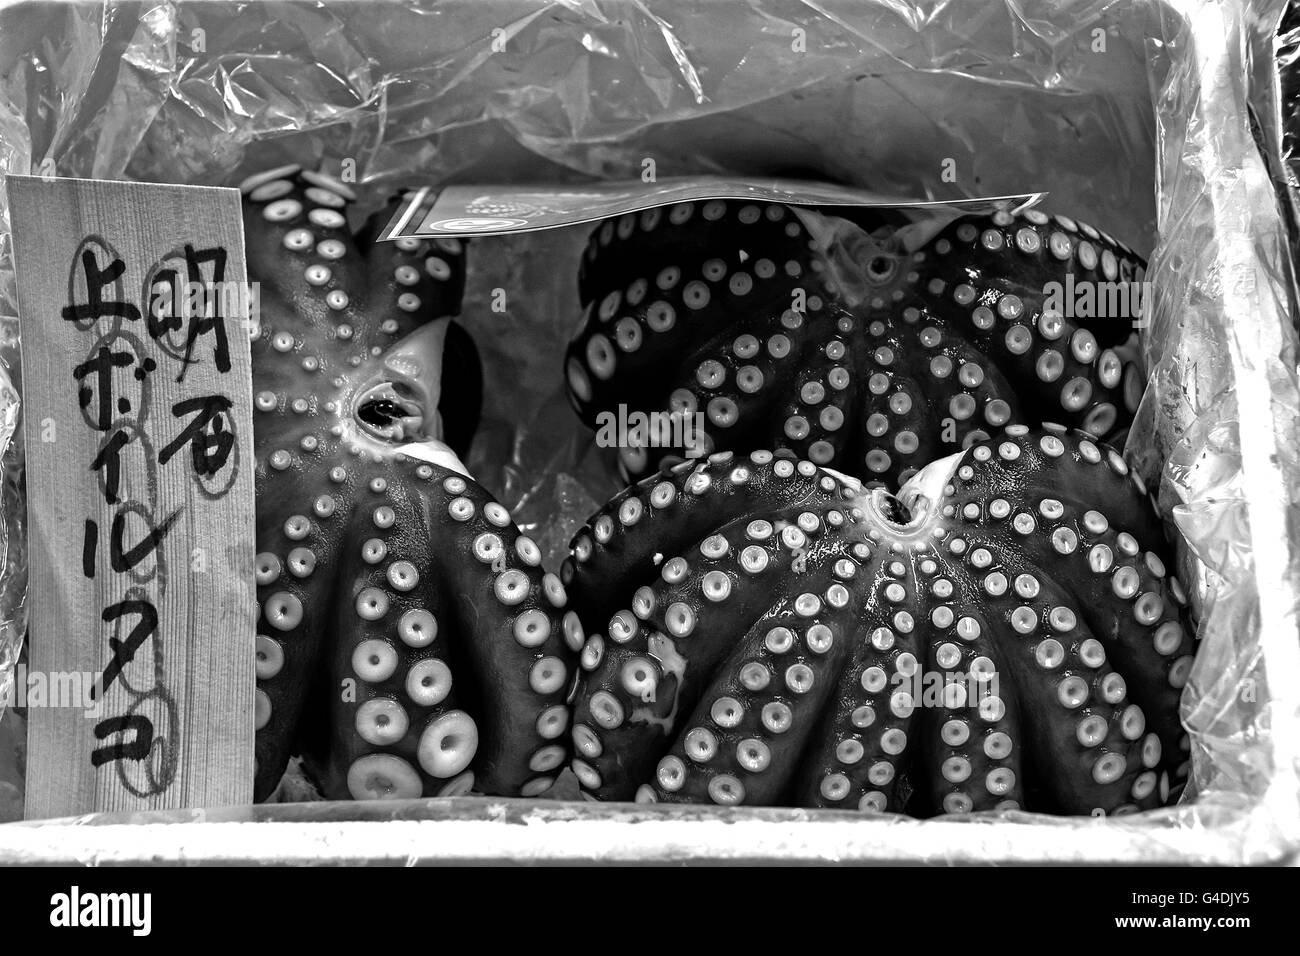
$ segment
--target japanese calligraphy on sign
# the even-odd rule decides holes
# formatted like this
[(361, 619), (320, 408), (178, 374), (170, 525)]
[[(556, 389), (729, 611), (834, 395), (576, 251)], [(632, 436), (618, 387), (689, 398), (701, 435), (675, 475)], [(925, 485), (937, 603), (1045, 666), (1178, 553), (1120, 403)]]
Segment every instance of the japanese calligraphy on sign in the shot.
[(28, 671), (55, 687), (63, 674), (88, 675), (90, 706), (29, 705), (27, 816), (32, 819), (102, 810), (154, 809), (246, 803), (251, 799), (255, 620), (251, 405), (248, 334), (258, 301), (245, 275), (239, 195), (233, 190), (128, 183), (8, 177), (21, 324), (30, 555)]

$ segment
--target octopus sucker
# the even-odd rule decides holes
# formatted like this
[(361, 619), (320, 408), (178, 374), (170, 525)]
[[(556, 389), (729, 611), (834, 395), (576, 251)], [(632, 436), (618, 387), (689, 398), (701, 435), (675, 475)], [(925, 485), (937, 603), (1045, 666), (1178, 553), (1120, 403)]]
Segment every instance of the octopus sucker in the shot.
[(1142, 487), (1116, 452), (1081, 430), (1013, 425), (920, 468), (896, 495), (804, 460), (761, 451), (669, 467), (616, 496), (576, 536), (564, 573), (587, 638), (574, 708), (575, 773), (584, 792), (597, 799), (830, 807), (928, 816), (1020, 808), (1057, 814), (1124, 813), (1176, 799), (1188, 772), (1177, 706), (1194, 651), (1194, 629), (1169, 568), (1168, 547)]
[[(1132, 327), (1139, 305), (1126, 286), (1145, 266), (1130, 248), (1095, 230), (1070, 229), (1034, 210), (957, 217), (908, 258), (899, 253), (895, 217), (878, 211), (861, 225), (769, 204), (716, 200), (712, 219), (698, 214), (692, 203), (667, 207), (648, 229), (598, 226), (579, 273), (579, 294), (586, 311), (565, 363), (571, 401), (592, 428), (602, 412), (620, 407), (652, 414), (688, 408), (706, 415), (707, 447), (745, 451), (757, 447), (788, 448), (803, 458), (872, 480), (894, 485), (947, 448), (958, 449), (1012, 424), (1057, 420), (1111, 441), (1123, 435), (1140, 400), (1143, 380)], [(639, 480), (680, 450), (653, 443), (621, 457), (626, 476)], [(910, 400), (909, 409), (898, 412), (899, 394)]]
[(465, 273), (465, 248), (458, 240), (373, 242), (394, 207), (379, 213), (353, 236), (346, 215), (355, 196), (350, 187), (325, 175), (287, 166), (244, 180), (245, 237), (250, 277), (262, 284), (262, 320), (251, 345), (255, 403), (258, 623), (255, 798), (272, 795), (290, 757), (298, 753), (326, 798), (389, 799), (477, 792), (507, 795), (541, 792), (568, 757), (566, 697), (583, 637), (558, 578), (545, 572), (537, 544), (519, 534), (507, 510), (469, 477), (460, 459), (476, 427), (481, 399), (480, 365), (469, 336), (450, 318), (459, 308)]

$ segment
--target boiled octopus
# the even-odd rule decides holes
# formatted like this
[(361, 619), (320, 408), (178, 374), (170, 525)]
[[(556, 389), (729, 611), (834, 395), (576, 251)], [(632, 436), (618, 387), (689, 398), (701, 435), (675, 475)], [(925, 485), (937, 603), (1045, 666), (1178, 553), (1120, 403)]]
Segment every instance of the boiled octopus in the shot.
[[(1009, 424), (1059, 421), (1113, 441), (1122, 437), (1144, 389), (1133, 327), (1140, 299), (1127, 293), (1144, 276), (1144, 263), (1129, 247), (1088, 225), (1031, 208), (902, 227), (878, 214), (865, 224), (781, 205), (720, 200), (650, 209), (605, 222), (591, 235), (578, 278), (585, 317), (566, 358), (567, 391), (580, 415), (592, 429), (616, 409), (660, 417), (617, 443), (624, 476), (637, 479), (668, 462), (717, 450), (789, 449), (801, 458), (894, 486), (927, 461), (987, 438)], [(701, 416), (692, 448), (667, 426), (683, 417)], [(1070, 318), (1101, 309), (1123, 313), (1099, 319)]]
[(465, 793), (532, 795), (545, 791), (567, 759), (568, 693), (582, 636), (557, 575), (544, 572), (538, 545), (517, 530), (507, 509), (470, 478), (459, 458), (473, 433), (481, 398), (478, 359), (466, 332), (448, 318), (459, 310), (465, 275), (464, 249), (457, 240), (371, 242), (393, 209), (377, 215), (355, 239), (346, 221), (352, 188), (327, 176), (290, 166), (255, 175), (242, 183), (249, 278), (260, 283), (261, 324), (252, 341), (257, 504), (256, 800), (273, 794), (291, 756), (299, 753), (327, 799), (388, 799)]
[(1179, 699), (1194, 658), (1185, 592), (1170, 571), (1166, 543), (1142, 481), (1115, 451), (1083, 431), (1052, 425), (1014, 426), (921, 468), (896, 495), (785, 452), (721, 453), (677, 464), (616, 495), (577, 535), (561, 575), (587, 634), (573, 716), (574, 772), (585, 794), (594, 799), (843, 808), (924, 816), (1019, 808), (1056, 814), (1124, 814), (1168, 803), (1183, 789), (1189, 769), (1189, 740), (1179, 721)]

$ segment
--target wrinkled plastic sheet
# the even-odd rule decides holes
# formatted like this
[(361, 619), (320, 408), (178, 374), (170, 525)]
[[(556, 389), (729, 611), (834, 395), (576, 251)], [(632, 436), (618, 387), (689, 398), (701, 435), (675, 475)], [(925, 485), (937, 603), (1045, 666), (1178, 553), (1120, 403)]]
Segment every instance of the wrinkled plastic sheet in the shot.
[(1256, 28), (1261, 35), (1272, 39), (1274, 57), (1253, 64), (1251, 108), (1257, 136), (1275, 182), (1291, 244), (1293, 282), (1300, 257), (1300, 5), (1293, 0), (1257, 0)]
[[(1300, 679), (1296, 351), (1285, 218), (1247, 106), (1261, 61), (1269, 63), (1283, 0), (1178, 0), (1174, 2), (869, 0), (612, 3), (567, 1), (358, 4), (129, 3), (24, 6), (0, 11), (0, 171), (221, 185), (284, 161), (332, 168), (354, 160), (368, 212), (400, 185), (448, 182), (571, 182), (638, 177), (649, 157), (663, 176), (714, 173), (820, 178), (923, 200), (1048, 190), (1047, 208), (1089, 220), (1149, 255), (1156, 300), (1142, 341), (1151, 381), (1127, 448), (1169, 515), (1200, 624), (1201, 647), (1182, 705), (1192, 740), (1192, 781), (1181, 805), (1115, 821), (997, 814), (959, 832), (1007, 834), (1007, 842), (953, 839), (952, 822), (861, 821), (862, 853), (916, 859), (986, 859), (988, 845), (1009, 847), (1007, 857), (1088, 858), (1093, 844), (1151, 859), (1182, 853), (1243, 861), (1277, 859), (1300, 844)], [(484, 422), (468, 463), (557, 561), (574, 529), (617, 487), (614, 469), (573, 416), (561, 392), (561, 353), (579, 318), (574, 277), (585, 228), (475, 241), (463, 319), (481, 349), (488, 376)], [(16, 321), (7, 217), (0, 221), (0, 441), (5, 445), (0, 558), (0, 679), (8, 679), (24, 630), (22, 454), (16, 420)], [(393, 809), (308, 806), (80, 819), (88, 824), (279, 821), (394, 820), (476, 813), (428, 801)], [(0, 728), (0, 816), (20, 807), (21, 723), (10, 717)], [(41, 859), (39, 832), (64, 847), (91, 845), (53, 824), (0, 827), (0, 846)], [(637, 819), (708, 822), (707, 809), (672, 818), (656, 807)], [(503, 315), (487, 307), (498, 288), (522, 290)], [(556, 803), (553, 813), (571, 823), (583, 809)], [(771, 811), (751, 811), (753, 822), (786, 819)], [(954, 183), (939, 175), (944, 159), (958, 171)], [(791, 856), (801, 838), (781, 830)], [(187, 844), (174, 832), (157, 845)]]

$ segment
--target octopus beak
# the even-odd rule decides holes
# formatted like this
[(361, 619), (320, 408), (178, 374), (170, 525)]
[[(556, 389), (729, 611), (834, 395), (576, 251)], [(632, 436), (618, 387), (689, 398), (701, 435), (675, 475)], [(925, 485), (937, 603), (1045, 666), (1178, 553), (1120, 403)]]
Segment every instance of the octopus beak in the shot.
[(914, 474), (900, 489), (898, 497), (910, 513), (931, 512), (945, 497), (945, 489), (964, 456), (965, 452), (958, 452), (944, 458), (938, 459), (929, 463)]
[(826, 276), (835, 284), (843, 301), (850, 306), (858, 305), (877, 295), (880, 287), (889, 283), (898, 271), (902, 261), (895, 239), (873, 235), (854, 222), (834, 216), (826, 216), (812, 210), (796, 207), (791, 210), (813, 237), (814, 255), (824, 263)]
[(444, 434), (438, 410), (443, 359), (448, 322), (443, 319), (420, 326), (375, 360), (375, 368), (356, 393), (353, 403), (353, 414), (363, 429), (376, 438), (393, 443), (411, 443), (429, 439), (440, 440)]
[(966, 453), (959, 452), (930, 463), (918, 471), (904, 484), (896, 495), (881, 487), (865, 488), (860, 480), (829, 468), (823, 470), (835, 476), (854, 497), (864, 513), (867, 525), (901, 541), (924, 541), (931, 532), (940, 516), (939, 507), (950, 491), (948, 485)]

